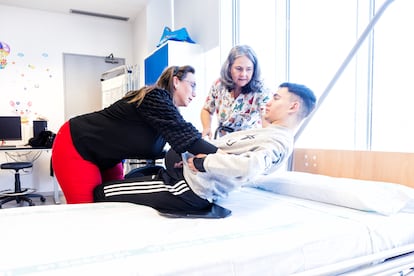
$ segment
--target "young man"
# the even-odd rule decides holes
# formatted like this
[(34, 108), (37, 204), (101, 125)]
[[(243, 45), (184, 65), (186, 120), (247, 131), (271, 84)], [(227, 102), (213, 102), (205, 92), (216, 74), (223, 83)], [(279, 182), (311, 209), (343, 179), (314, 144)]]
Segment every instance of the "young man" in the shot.
[(216, 153), (207, 155), (203, 154), (192, 156), (188, 153), (183, 154), (184, 166), (183, 170), (174, 166), (180, 161), (180, 156), (170, 150), (166, 157), (166, 164), (167, 170), (161, 170), (157, 176), (150, 176), (131, 180), (121, 183), (109, 183), (98, 186), (94, 192), (95, 201), (116, 201), (131, 202), (146, 205), (161, 210), (193, 211), (206, 209), (210, 207), (212, 202), (221, 197), (225, 197), (231, 190), (253, 181), (255, 177), (274, 172), (286, 162), (293, 150), (294, 134), (304, 118), (306, 118), (315, 107), (316, 97), (310, 89), (303, 85), (292, 83), (282, 83), (277, 91), (266, 105), (264, 119), (269, 123), (263, 128), (246, 130), (230, 133), (213, 142), (220, 150)]
[(291, 83), (282, 83), (277, 91), (266, 105), (264, 119), (269, 123), (266, 127), (259, 129), (252, 129), (231, 133), (213, 142), (222, 152), (209, 155), (201, 154), (194, 157), (187, 153), (184, 159), (184, 177), (191, 188), (197, 195), (210, 201), (226, 196), (229, 191), (253, 180), (256, 176), (272, 173), (281, 167), (288, 159), (292, 152), (295, 131), (302, 121), (314, 109), (316, 98), (313, 92), (308, 88), (302, 85)]

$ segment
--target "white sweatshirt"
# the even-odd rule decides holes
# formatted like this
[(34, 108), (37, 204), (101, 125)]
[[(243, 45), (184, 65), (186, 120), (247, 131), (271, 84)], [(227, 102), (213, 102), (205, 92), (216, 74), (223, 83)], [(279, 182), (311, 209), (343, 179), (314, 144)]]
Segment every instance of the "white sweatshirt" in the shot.
[[(273, 125), (270, 125), (265, 128), (239, 131), (228, 134), (212, 142), (214, 145), (230, 154), (210, 154), (205, 158), (204, 163), (205, 173), (202, 172), (194, 173), (189, 169), (188, 164), (184, 161), (184, 177), (194, 192), (201, 197), (211, 201), (227, 196), (228, 192), (234, 189), (250, 182), (260, 175), (272, 173), (278, 169), (288, 158), (292, 152), (294, 135), (293, 131), (285, 127)], [(183, 153), (183, 160), (186, 160), (192, 155), (188, 153)]]

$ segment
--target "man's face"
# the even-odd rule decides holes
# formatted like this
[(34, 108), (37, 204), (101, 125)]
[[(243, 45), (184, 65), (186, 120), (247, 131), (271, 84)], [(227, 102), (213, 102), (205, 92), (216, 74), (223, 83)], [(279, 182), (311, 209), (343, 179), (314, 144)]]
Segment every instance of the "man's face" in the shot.
[(288, 90), (288, 88), (284, 87), (283, 88), (279, 88), (277, 92), (276, 91), (266, 105), (264, 118), (270, 123), (279, 123), (284, 125), (284, 121), (289, 115), (289, 114), (293, 112), (292, 108), (295, 103), (293, 95)]

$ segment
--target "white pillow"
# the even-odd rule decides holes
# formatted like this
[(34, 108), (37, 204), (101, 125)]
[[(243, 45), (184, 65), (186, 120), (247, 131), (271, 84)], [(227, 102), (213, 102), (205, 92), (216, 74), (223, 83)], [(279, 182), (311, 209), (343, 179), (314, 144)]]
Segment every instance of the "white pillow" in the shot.
[(257, 188), (276, 193), (336, 205), (347, 207), (364, 211), (375, 212), (385, 215), (390, 215), (402, 211), (406, 207), (406, 211), (413, 211), (414, 201), (414, 189), (398, 184), (385, 182), (362, 180), (347, 178), (340, 178), (301, 172), (283, 171), (260, 177), (252, 185)]

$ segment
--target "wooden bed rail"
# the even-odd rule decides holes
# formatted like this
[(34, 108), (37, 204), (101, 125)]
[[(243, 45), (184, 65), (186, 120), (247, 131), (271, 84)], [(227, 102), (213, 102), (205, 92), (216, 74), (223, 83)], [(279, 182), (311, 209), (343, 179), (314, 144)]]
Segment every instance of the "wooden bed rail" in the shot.
[(399, 183), (414, 188), (414, 153), (388, 152), (366, 151), (342, 150), (316, 149), (295, 148), (293, 155), (293, 165), (292, 170), (326, 175), (337, 177), (344, 177), (368, 180), (372, 180)]

